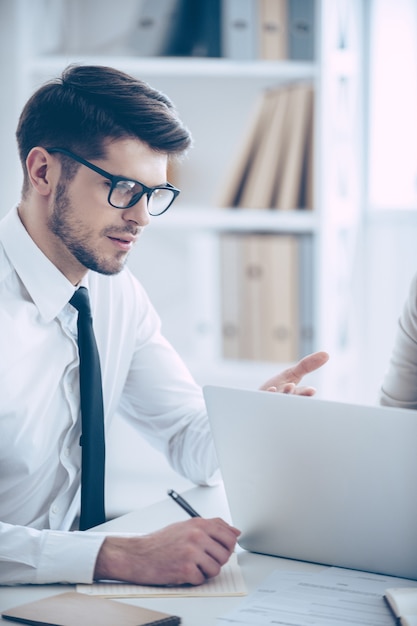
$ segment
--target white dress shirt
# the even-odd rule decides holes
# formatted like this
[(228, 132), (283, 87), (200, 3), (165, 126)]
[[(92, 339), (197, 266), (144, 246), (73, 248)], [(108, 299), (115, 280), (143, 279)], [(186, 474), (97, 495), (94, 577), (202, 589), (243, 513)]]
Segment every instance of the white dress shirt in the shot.
[[(70, 528), (79, 512), (80, 491), (80, 419), (76, 311), (68, 302), (74, 292), (74, 287), (37, 247), (23, 226), (15, 208), (0, 223), (0, 557), (0, 584), (67, 582), (91, 582), (96, 558), (104, 536), (95, 533), (71, 532)], [(161, 335), (159, 319), (143, 289), (126, 267), (121, 273), (110, 277), (89, 271), (85, 283), (89, 290), (96, 338), (101, 360), (106, 432), (116, 411), (135, 423), (146, 439), (165, 454), (176, 471), (198, 483), (206, 483), (218, 467), (201, 391), (173, 348)]]
[(381, 389), (380, 396), (381, 405), (396, 406), (402, 408), (417, 409), (417, 273), (411, 283), (408, 296), (399, 319), (395, 341), (388, 369), (385, 375)]

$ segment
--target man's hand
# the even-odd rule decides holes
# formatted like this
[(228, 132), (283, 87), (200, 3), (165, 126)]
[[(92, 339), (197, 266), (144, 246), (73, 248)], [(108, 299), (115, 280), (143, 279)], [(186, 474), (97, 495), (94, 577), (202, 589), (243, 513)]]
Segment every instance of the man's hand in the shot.
[(269, 380), (265, 384), (260, 387), (261, 390), (309, 396), (314, 395), (315, 391), (314, 387), (305, 386), (299, 387), (297, 386), (305, 375), (314, 371), (326, 363), (330, 356), (325, 352), (316, 352), (301, 359), (298, 363), (282, 372)]
[(94, 579), (102, 579), (119, 580), (137, 584), (165, 585), (170, 584), (178, 585), (187, 583), (197, 585), (218, 574), (222, 566), (227, 562), (235, 547), (240, 531), (218, 518), (214, 519), (193, 518), (184, 522), (176, 523), (149, 535), (138, 537), (106, 537), (97, 558)]

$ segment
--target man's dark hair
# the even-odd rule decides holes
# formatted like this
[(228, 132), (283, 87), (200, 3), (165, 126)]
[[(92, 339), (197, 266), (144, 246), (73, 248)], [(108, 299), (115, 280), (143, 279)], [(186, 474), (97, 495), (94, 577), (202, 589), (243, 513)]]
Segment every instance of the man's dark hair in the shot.
[(181, 155), (191, 146), (191, 135), (181, 121), (173, 104), (167, 96), (151, 87), (145, 82), (110, 67), (71, 65), (64, 70), (61, 77), (48, 82), (36, 91), (27, 102), (21, 114), (16, 134), (20, 158), (25, 175), (24, 192), (28, 187), (25, 163), (30, 150), (37, 145), (46, 149), (56, 147), (65, 148), (88, 159), (96, 159), (105, 157), (105, 142), (125, 138), (135, 138), (144, 142), (153, 150), (171, 155)]

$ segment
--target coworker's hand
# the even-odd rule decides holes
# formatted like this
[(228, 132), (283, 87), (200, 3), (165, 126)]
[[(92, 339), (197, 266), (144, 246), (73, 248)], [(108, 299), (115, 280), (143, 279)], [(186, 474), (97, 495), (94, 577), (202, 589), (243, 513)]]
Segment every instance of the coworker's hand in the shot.
[(326, 363), (330, 356), (325, 352), (321, 351), (310, 354), (303, 358), (297, 363), (269, 380), (265, 384), (260, 387), (261, 390), (291, 394), (310, 396), (314, 395), (316, 390), (312, 387), (308, 386), (297, 386), (305, 375), (314, 371)]
[(175, 523), (149, 535), (138, 537), (106, 537), (97, 558), (94, 576), (95, 579), (119, 580), (137, 584), (176, 585), (187, 583), (197, 585), (218, 574), (222, 566), (227, 562), (235, 547), (240, 531), (218, 518), (213, 519), (193, 518), (184, 522)]

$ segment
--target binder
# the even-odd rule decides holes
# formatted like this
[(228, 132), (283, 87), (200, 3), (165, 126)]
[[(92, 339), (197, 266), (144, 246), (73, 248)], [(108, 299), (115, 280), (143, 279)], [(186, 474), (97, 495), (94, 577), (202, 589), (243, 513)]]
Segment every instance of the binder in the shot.
[(240, 268), (241, 293), (240, 304), (240, 325), (241, 329), (240, 338), (240, 359), (263, 361), (262, 346), (262, 335), (263, 293), (266, 289), (265, 260), (262, 255), (263, 236), (255, 234), (241, 236), (242, 260)]
[(293, 60), (304, 61), (313, 61), (315, 56), (315, 0), (288, 0), (288, 20), (289, 42), (289, 58)]
[(265, 104), (265, 94), (262, 92), (257, 98), (253, 109), (242, 136), (241, 145), (238, 147), (235, 160), (233, 161), (231, 171), (227, 173), (226, 181), (220, 195), (218, 203), (220, 207), (235, 207), (240, 206), (245, 181), (248, 175), (254, 156), (259, 148), (265, 122), (264, 108)]
[(300, 207), (300, 198), (302, 187), (303, 165), (305, 160), (306, 148), (308, 144), (308, 133), (311, 132), (312, 122), (313, 89), (310, 85), (300, 84), (292, 87), (289, 94), (288, 114), (286, 124), (286, 133), (283, 139), (283, 147), (285, 154), (282, 165), (282, 172), (276, 192), (273, 206), (281, 210), (292, 210)]
[(204, 57), (220, 57), (222, 53), (221, 46), (221, 0), (205, 0), (202, 2), (195, 2), (195, 0), (188, 0), (188, 14), (194, 11), (195, 15), (194, 24), (188, 24), (187, 27), (192, 29), (196, 34), (194, 38), (193, 47), (191, 53), (193, 56)]
[(241, 247), (240, 245), (241, 235), (233, 233), (222, 234), (220, 240), (221, 285), (222, 341), (222, 347), (223, 357), (227, 359), (240, 359), (240, 336), (241, 332), (240, 323), (241, 289), (240, 273), (241, 261)]
[(314, 264), (314, 243), (312, 234), (299, 235), (298, 251), (299, 263), (298, 285), (299, 295), (299, 356), (301, 357), (313, 352), (315, 348), (315, 326), (314, 305), (315, 287)]
[(222, 5), (222, 56), (225, 57), (238, 60), (253, 60), (257, 58), (257, 51), (258, 47), (257, 36), (257, 0), (223, 0)]
[(277, 89), (265, 93), (264, 104), (261, 114), (262, 116), (258, 133), (258, 149), (253, 151), (251, 163), (244, 181), (242, 193), (239, 200), (239, 206), (249, 208), (272, 208), (274, 200), (274, 190), (277, 186), (282, 172), (282, 166), (286, 158), (284, 147), (284, 141), (286, 129), (286, 121), (288, 113), (288, 89)]
[(297, 360), (299, 353), (299, 285), (298, 250), (298, 236), (290, 234), (286, 235), (264, 235), (262, 244), (264, 261), (264, 288), (260, 305), (261, 311), (261, 356), (263, 360), (288, 363)]
[(299, 236), (290, 234), (286, 235), (264, 234), (260, 233), (246, 234), (227, 233), (221, 237), (221, 255), (222, 273), (221, 277), (223, 340), (223, 358), (263, 361), (292, 362), (298, 358), (301, 343), (300, 338), (300, 300), (301, 296), (299, 258)]
[(292, 362), (298, 358), (299, 343), (298, 238), (294, 235), (278, 235), (255, 234), (242, 237), (242, 258), (241, 275), (242, 287), (240, 311), (240, 358), (250, 360), (284, 362)]
[(307, 123), (306, 135), (305, 158), (302, 177), (302, 188), (300, 202), (300, 207), (310, 210), (314, 209), (315, 197), (315, 192), (314, 183), (315, 177), (314, 173), (315, 159), (315, 126), (314, 122), (315, 118), (315, 102), (314, 93), (313, 93), (309, 117)]
[(259, 0), (260, 4), (259, 9), (259, 58), (267, 60), (282, 60), (287, 58), (288, 38), (288, 29), (287, 0)]
[(237, 157), (220, 198), (220, 206), (231, 206), (243, 208), (275, 208), (285, 210), (301, 208), (313, 208), (313, 178), (314, 154), (313, 133), (314, 97), (312, 85), (301, 83), (263, 92), (259, 98), (250, 120)]
[[(301, 117), (293, 120), (294, 138), (300, 142), (299, 148), (300, 152), (298, 159), (298, 165), (294, 165), (294, 174), (299, 178), (298, 183), (298, 199), (295, 203), (296, 208), (313, 210), (314, 200), (314, 95), (312, 91), (309, 95), (305, 94), (307, 100), (305, 103), (304, 114), (306, 117), (303, 121)], [(291, 147), (296, 152), (296, 143), (292, 142)], [(298, 132), (304, 134), (304, 137), (297, 135), (297, 131), (296, 126), (298, 126)], [(291, 156), (296, 159), (295, 153)], [(301, 129), (304, 124), (304, 130)], [(303, 115), (303, 112), (298, 115)]]
[(184, 13), (184, 0), (143, 0), (139, 5), (137, 17), (135, 21), (135, 26), (131, 32), (128, 43), (129, 48), (133, 54), (144, 57), (163, 56), (176, 53), (175, 47)]

